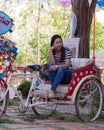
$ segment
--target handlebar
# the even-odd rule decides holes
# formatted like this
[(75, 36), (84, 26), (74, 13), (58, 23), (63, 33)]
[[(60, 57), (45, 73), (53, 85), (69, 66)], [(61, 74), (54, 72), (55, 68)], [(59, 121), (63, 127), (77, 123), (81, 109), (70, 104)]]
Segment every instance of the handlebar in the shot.
[[(33, 72), (39, 72), (40, 74), (42, 67), (41, 66), (37, 64), (25, 66), (17, 66), (13, 65), (11, 61), (6, 61), (5, 64), (5, 69), (3, 71), (4, 76), (0, 78), (4, 78), (5, 80), (6, 81), (11, 78), (8, 77), (12, 77), (10, 75), (14, 74), (12, 73), (16, 71), (14, 70), (19, 71), (24, 71), (25, 74), (27, 70), (28, 71), (32, 73)], [(0, 66), (1, 69), (3, 67), (1, 66)]]

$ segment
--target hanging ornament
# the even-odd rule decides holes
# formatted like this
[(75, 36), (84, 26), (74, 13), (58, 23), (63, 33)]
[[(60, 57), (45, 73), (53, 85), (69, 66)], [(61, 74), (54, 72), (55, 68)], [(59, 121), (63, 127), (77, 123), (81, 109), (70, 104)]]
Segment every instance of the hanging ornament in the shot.
[(0, 12), (0, 35), (3, 34), (4, 34), (9, 31), (10, 32), (12, 32), (12, 28), (13, 22), (11, 18), (5, 13), (1, 11)]
[(101, 8), (104, 10), (104, 0), (97, 0), (97, 3), (100, 7)]
[(89, 6), (89, 8), (92, 2), (92, 0), (88, 0)]
[(72, 11), (71, 18), (71, 23), (70, 34), (70, 38), (73, 38), (75, 34), (77, 26), (77, 18), (75, 13), (73, 12)]
[(71, 0), (59, 0), (59, 3), (63, 5), (64, 7), (68, 8), (71, 4)]

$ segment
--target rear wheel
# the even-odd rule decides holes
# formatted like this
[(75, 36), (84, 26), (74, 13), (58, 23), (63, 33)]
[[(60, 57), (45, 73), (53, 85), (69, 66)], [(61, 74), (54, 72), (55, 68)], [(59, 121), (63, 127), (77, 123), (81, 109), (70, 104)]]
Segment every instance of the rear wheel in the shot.
[[(4, 114), (6, 113), (7, 108), (9, 100), (9, 93), (8, 91), (5, 97), (4, 94), (5, 96), (5, 94), (7, 87), (7, 86), (4, 80), (0, 78), (0, 117)], [(2, 97), (4, 96), (4, 98)]]
[(40, 97), (36, 96), (38, 97), (32, 97), (31, 100), (31, 104), (35, 104), (34, 103), (36, 104), (32, 107), (32, 109), (34, 112), (35, 113), (40, 116), (46, 117), (47, 116), (51, 115), (54, 110), (55, 110), (57, 106), (55, 102), (53, 100), (55, 99), (47, 99)]
[(103, 94), (101, 84), (97, 79), (92, 77), (93, 78), (87, 78), (81, 85), (76, 96), (75, 104), (76, 112), (80, 120), (88, 122), (96, 120), (100, 114), (102, 109), (103, 99)]

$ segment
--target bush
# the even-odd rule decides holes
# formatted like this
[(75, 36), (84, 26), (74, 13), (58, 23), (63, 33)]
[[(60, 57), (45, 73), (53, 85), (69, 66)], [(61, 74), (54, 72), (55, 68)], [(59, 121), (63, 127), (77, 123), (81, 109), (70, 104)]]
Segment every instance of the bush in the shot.
[(18, 91), (21, 91), (23, 97), (26, 98), (28, 94), (31, 84), (31, 82), (26, 80), (18, 86)]

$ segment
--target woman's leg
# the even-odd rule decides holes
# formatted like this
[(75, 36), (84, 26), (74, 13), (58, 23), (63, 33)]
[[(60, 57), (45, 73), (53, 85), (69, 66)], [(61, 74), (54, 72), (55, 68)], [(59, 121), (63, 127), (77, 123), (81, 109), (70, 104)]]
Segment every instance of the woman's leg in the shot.
[(64, 74), (63, 78), (61, 82), (63, 84), (69, 84), (72, 78), (72, 72), (74, 71), (70, 70), (66, 70)]
[(53, 83), (52, 86), (51, 90), (55, 91), (57, 87), (61, 82), (67, 69), (63, 67), (59, 67), (57, 70), (57, 72)]
[[(49, 70), (48, 72), (50, 81), (52, 86), (53, 84), (53, 83), (55, 79), (57, 73), (57, 69), (56, 71), (53, 71)], [(48, 65), (48, 69), (52, 66), (56, 64), (51, 63)]]

